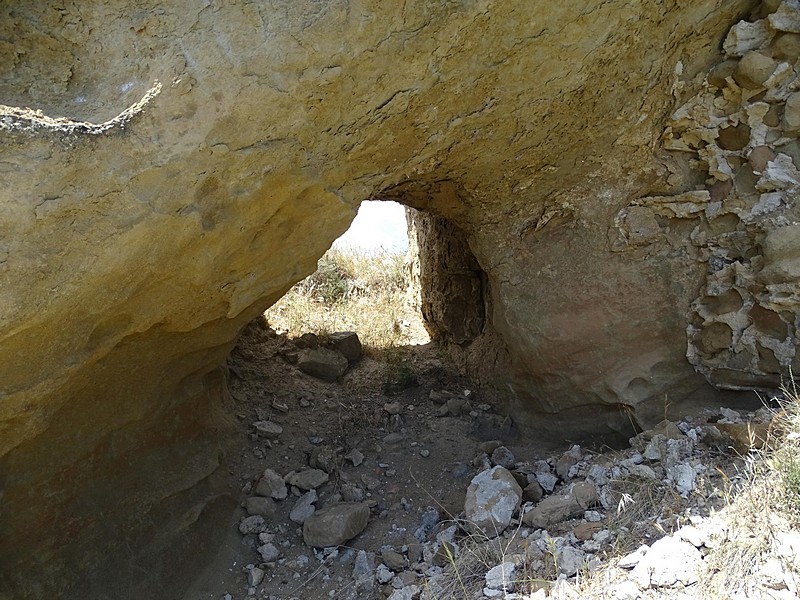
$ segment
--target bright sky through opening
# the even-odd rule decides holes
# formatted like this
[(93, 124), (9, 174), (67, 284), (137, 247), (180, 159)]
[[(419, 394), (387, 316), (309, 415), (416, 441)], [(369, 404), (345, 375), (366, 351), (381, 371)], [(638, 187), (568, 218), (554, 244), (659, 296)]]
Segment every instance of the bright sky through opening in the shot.
[(338, 248), (349, 247), (365, 250), (376, 250), (381, 248), (391, 251), (407, 251), (408, 243), (405, 209), (402, 205), (391, 201), (363, 201), (360, 206), (358, 213), (347, 232), (334, 242), (334, 246)]

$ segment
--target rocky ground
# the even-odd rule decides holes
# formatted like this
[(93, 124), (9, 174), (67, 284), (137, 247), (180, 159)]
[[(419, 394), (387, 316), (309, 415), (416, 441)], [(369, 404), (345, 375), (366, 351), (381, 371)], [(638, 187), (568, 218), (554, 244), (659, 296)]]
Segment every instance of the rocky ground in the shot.
[[(667, 421), (631, 439), (629, 448), (583, 447), (576, 442), (531, 440), (519, 435), (510, 419), (500, 414), (463, 379), (450, 370), (433, 345), (399, 349), (380, 358), (358, 357), (359, 343), (351, 336), (289, 340), (256, 322), (247, 329), (229, 362), (230, 386), (238, 434), (237, 449), (229, 459), (232, 492), (242, 504), (219, 548), (216, 561), (187, 592), (187, 598), (216, 600), (349, 598), (380, 599), (600, 597), (605, 598), (694, 597), (711, 562), (706, 556), (726, 541), (726, 524), (714, 516), (735, 491), (741, 461), (737, 456), (767, 436), (772, 412), (766, 408), (746, 414), (727, 409), (688, 416), (676, 423)], [(796, 588), (773, 572), (770, 597), (789, 598)], [(597, 572), (606, 579), (598, 588)]]

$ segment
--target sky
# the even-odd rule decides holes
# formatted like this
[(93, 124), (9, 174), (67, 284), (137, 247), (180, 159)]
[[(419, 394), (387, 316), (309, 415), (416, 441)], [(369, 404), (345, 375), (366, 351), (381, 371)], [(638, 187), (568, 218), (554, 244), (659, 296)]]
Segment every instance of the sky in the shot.
[(360, 206), (359, 211), (347, 232), (334, 242), (334, 246), (339, 248), (347, 246), (368, 250), (383, 249), (405, 251), (408, 247), (405, 212), (404, 207), (395, 202), (389, 201), (363, 201)]

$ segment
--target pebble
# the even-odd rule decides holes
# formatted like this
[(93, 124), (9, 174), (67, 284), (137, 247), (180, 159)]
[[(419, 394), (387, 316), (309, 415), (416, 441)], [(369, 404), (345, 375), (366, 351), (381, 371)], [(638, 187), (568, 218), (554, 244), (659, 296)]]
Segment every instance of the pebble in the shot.
[(257, 432), (257, 433), (270, 439), (275, 439), (281, 435), (284, 429), (279, 425), (271, 421), (258, 421), (253, 424)]
[(426, 458), (430, 456), (430, 451), (426, 449), (423, 449), (419, 451), (419, 455), (424, 458)]

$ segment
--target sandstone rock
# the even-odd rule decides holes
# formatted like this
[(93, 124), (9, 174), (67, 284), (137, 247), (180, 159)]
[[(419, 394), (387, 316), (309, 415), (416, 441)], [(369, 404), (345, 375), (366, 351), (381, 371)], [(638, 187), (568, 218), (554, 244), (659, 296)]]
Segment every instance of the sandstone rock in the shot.
[(247, 498), (245, 508), (249, 515), (259, 515), (268, 519), (271, 519), (275, 514), (275, 504), (272, 499), (259, 496)]
[(572, 485), (568, 493), (560, 495), (553, 495), (545, 498), (523, 516), (523, 521), (529, 526), (539, 528), (545, 528), (572, 517), (580, 515), (587, 509), (597, 503), (597, 491), (591, 483), (580, 482)]
[(502, 533), (509, 524), (514, 513), (518, 509), (521, 502), (522, 490), (508, 470), (498, 465), (490, 469), (482, 472), (474, 477), (467, 490), (465, 502), (465, 511), (470, 527), (480, 532), (488, 538), (493, 538)]
[(742, 87), (750, 89), (755, 89), (761, 87), (772, 74), (777, 66), (777, 62), (761, 53), (753, 51), (749, 51), (741, 59), (736, 70), (733, 75), (734, 80)]
[(298, 360), (298, 367), (304, 372), (315, 377), (326, 380), (333, 381), (339, 379), (344, 373), (348, 365), (348, 360), (340, 352), (326, 348), (319, 347), (302, 351), (299, 355)]
[(271, 469), (266, 469), (256, 485), (255, 493), (262, 496), (270, 497), (276, 500), (282, 500), (286, 498), (288, 493), (285, 481), (278, 473)]
[(306, 469), (301, 471), (293, 471), (287, 474), (284, 478), (285, 482), (302, 490), (306, 491), (318, 488), (330, 480), (328, 473), (319, 469)]
[[(654, 173), (664, 168), (648, 140), (660, 139), (663, 118), (673, 107), (673, 69), (651, 69), (691, 59), (691, 72), (713, 62), (728, 28), (752, 7), (752, 2), (702, 0), (634, 11), (624, 2), (548, 4), (531, 21), (505, 0), (489, 20), (481, 3), (428, 4), (405, 12), (392, 3), (366, 0), (363, 15), (345, 19), (339, 4), (278, 1), (271, 5), (167, 8), (156, 16), (110, 0), (104, 10), (54, 15), (45, 3), (16, 3), (0, 17), (3, 103), (66, 119), (53, 122), (23, 109), (2, 109), (0, 163), (6, 165), (0, 212), (0, 396), (0, 469), (4, 477), (0, 586), (13, 597), (79, 595), (82, 587), (119, 589), (121, 579), (145, 590), (133, 597), (170, 597), (159, 577), (163, 555), (132, 543), (154, 524), (166, 557), (187, 556), (165, 550), (209, 529), (191, 520), (165, 517), (217, 505), (228, 479), (218, 461), (219, 410), (226, 393), (221, 366), (241, 329), (305, 275), (350, 221), (360, 200), (376, 193), (445, 217), (461, 232), (468, 274), (438, 272), (452, 282), (427, 288), (460, 290), (459, 309), (470, 323), (450, 336), (472, 339), (454, 349), (467, 369), (514, 388), (514, 422), (522, 429), (584, 433), (597, 428), (620, 432), (630, 419), (616, 408), (625, 403), (642, 424), (656, 420), (665, 393), (689, 404), (717, 393), (703, 378), (731, 372), (729, 358), (686, 360), (687, 332), (681, 329), (701, 281), (719, 272), (701, 260), (646, 246), (609, 256), (608, 238), (616, 208), (651, 189)], [(684, 227), (669, 226), (669, 247), (693, 251)], [(565, 26), (574, 40), (604, 40), (603, 52), (589, 52), (583, 43), (564, 45)], [(92, 576), (67, 566), (101, 562)], [(448, 309), (440, 297), (427, 293), (429, 304)], [(65, 37), (64, 22), (81, 23)], [(116, 523), (124, 536), (106, 535)], [(204, 510), (209, 525), (218, 511)]]
[(723, 48), (727, 56), (743, 56), (747, 51), (763, 49), (768, 45), (774, 34), (765, 18), (754, 22), (741, 21), (732, 27), (724, 41)]
[(693, 545), (671, 536), (667, 536), (655, 542), (639, 561), (631, 573), (631, 577), (643, 588), (651, 587), (673, 587), (680, 584), (686, 586), (696, 582), (703, 564), (703, 560), (701, 554)]
[(356, 362), (361, 358), (362, 352), (362, 345), (358, 336), (355, 332), (338, 332), (330, 334), (330, 342), (334, 349), (343, 355), (351, 364)]
[(303, 523), (303, 537), (306, 544), (315, 547), (327, 547), (340, 545), (355, 537), (366, 528), (369, 518), (370, 511), (368, 505), (361, 503), (341, 503), (318, 510)]
[(800, 33), (800, 3), (796, 0), (784, 0), (776, 11), (768, 16), (769, 23), (775, 30), (796, 33)]

